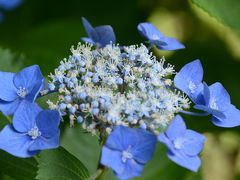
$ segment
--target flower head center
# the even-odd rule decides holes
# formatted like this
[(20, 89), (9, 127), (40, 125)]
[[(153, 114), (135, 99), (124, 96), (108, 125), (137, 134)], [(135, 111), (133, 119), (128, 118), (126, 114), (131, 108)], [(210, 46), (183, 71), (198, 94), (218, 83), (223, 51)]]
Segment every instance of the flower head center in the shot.
[(127, 150), (123, 151), (122, 152), (122, 161), (124, 164), (127, 160), (128, 159), (133, 159), (133, 155), (129, 152), (131, 148), (130, 145)]
[(186, 140), (183, 138), (176, 138), (173, 143), (175, 148), (178, 149), (182, 149), (184, 145), (183, 144)]
[(18, 87), (20, 88), (17, 90), (17, 95), (22, 98), (25, 98), (27, 94), (27, 92), (26, 88), (22, 87)]
[(33, 140), (40, 136), (41, 136), (41, 132), (39, 130), (37, 126), (35, 126), (29, 131), (28, 131), (27, 135), (28, 133), (29, 137), (30, 135)]
[(191, 80), (189, 83), (189, 85), (190, 93), (194, 93), (197, 87)]
[(153, 40), (159, 40), (160, 39), (158, 35), (154, 34), (151, 38)]
[(215, 99), (212, 99), (210, 105), (211, 108), (217, 110), (219, 109)]

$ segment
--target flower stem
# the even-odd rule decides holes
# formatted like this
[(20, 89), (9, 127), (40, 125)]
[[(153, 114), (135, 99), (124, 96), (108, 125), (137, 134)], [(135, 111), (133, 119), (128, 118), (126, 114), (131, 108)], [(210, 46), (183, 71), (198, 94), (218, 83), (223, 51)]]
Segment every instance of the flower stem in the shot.
[(9, 123), (12, 123), (12, 120), (10, 116), (5, 116)]
[(151, 43), (148, 47), (148, 50), (152, 49), (153, 45)]
[(96, 178), (95, 180), (104, 180), (105, 178), (105, 176), (107, 172), (108, 168), (106, 166), (101, 165), (102, 167), (103, 168), (97, 170), (101, 172), (100, 173)]
[(59, 92), (56, 90), (52, 90), (54, 91), (47, 91), (47, 93), (42, 95), (41, 94), (40, 92), (39, 95), (36, 97), (39, 98), (45, 96), (52, 93)]

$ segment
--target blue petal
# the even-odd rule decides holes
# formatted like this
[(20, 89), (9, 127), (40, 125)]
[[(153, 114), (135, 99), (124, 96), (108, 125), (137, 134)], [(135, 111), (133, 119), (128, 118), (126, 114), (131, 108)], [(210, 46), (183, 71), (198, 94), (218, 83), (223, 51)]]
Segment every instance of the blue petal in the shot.
[(166, 46), (167, 44), (167, 43), (160, 40), (151, 40), (147, 41), (150, 45), (151, 44), (158, 46), (156, 47)]
[(208, 105), (209, 105), (210, 99), (210, 90), (208, 86), (204, 81), (203, 84), (203, 88), (200, 96), (202, 97), (202, 100), (199, 100), (199, 96), (198, 99), (197, 104)]
[(155, 152), (156, 148), (157, 137), (153, 134), (140, 129), (135, 129), (136, 131), (135, 141), (137, 142), (135, 146), (131, 147), (132, 149), (130, 152), (133, 156), (136, 161), (142, 164), (144, 164), (151, 160), (152, 159)]
[(158, 140), (166, 146), (173, 152), (175, 151), (175, 148), (172, 142), (173, 141), (169, 141), (171, 140), (167, 137), (166, 133), (162, 133), (158, 135)]
[(163, 42), (167, 45), (162, 45), (154, 44), (156, 45), (158, 49), (163, 50), (171, 51), (172, 50), (182, 49), (186, 47), (185, 46), (177, 40), (175, 38), (167, 37), (161, 37), (159, 41)]
[(30, 66), (26, 68), (25, 68), (19, 72), (19, 73), (14, 76), (14, 81), (13, 79), (16, 88), (21, 88), (19, 87), (26, 88), (29, 94), (33, 90), (38, 83), (39, 86), (39, 82), (42, 83), (44, 78), (42, 74), (38, 65), (32, 65), (34, 66)]
[(114, 150), (122, 151), (127, 150), (129, 145), (135, 144), (134, 139), (134, 134), (132, 133), (132, 129), (128, 127), (126, 127), (119, 125), (121, 126), (116, 126), (115, 129), (111, 133), (107, 139), (106, 144), (106, 146)]
[(209, 88), (205, 82), (204, 82), (200, 84), (199, 84), (196, 89), (195, 92), (190, 94), (190, 97), (195, 104), (206, 105), (210, 104), (209, 103), (210, 97), (210, 92)]
[[(128, 150), (130, 147), (130, 152), (133, 154), (134, 158), (140, 162), (145, 163), (151, 159), (155, 151), (156, 139), (155, 135), (152, 134), (140, 129), (131, 128), (122, 126), (117, 126), (107, 139), (106, 144), (107, 147), (113, 149), (113, 150), (124, 151)], [(145, 146), (150, 146), (148, 147), (143, 147)], [(145, 156), (144, 154), (145, 151)]]
[(205, 136), (202, 135), (196, 132), (191, 130), (187, 130), (184, 136), (185, 142), (184, 140), (183, 146), (183, 150), (185, 153), (186, 154), (190, 156), (194, 156), (198, 154), (202, 151), (204, 144), (205, 140), (206, 140)]
[(14, 100), (16, 101), (8, 102), (0, 100), (0, 109), (4, 115), (13, 115), (17, 109), (21, 101), (18, 99)]
[(213, 84), (209, 87), (210, 93), (210, 105), (212, 100), (216, 103), (217, 106), (220, 111), (224, 111), (229, 108), (230, 103), (231, 103), (229, 94), (228, 93), (224, 87), (223, 87), (221, 83), (218, 82)]
[(29, 101), (30, 102), (34, 102), (35, 100), (38, 96), (40, 91), (44, 89), (45, 85), (45, 82), (43, 78), (40, 82), (40, 80), (37, 82), (36, 83), (31, 92), (28, 94), (27, 95), (25, 98), (25, 100)]
[(200, 60), (196, 60), (192, 62), (185, 65), (176, 75), (174, 79), (174, 83), (176, 87), (184, 92), (194, 101), (196, 101), (199, 94), (198, 90), (197, 92), (198, 86), (200, 86), (201, 85), (203, 77), (203, 69)]
[(21, 157), (24, 158), (33, 156), (39, 152), (37, 151), (29, 151), (29, 148), (33, 142), (29, 136), (19, 133), (15, 131), (12, 125), (7, 125), (0, 133), (0, 149), (2, 149), (7, 152), (15, 156)]
[(36, 118), (36, 124), (43, 137), (49, 138), (56, 135), (59, 131), (59, 128), (58, 128), (60, 120), (60, 116), (58, 111), (52, 110), (44, 110), (39, 113)]
[(201, 164), (201, 161), (199, 157), (197, 156), (188, 156), (179, 151), (175, 151), (174, 153), (170, 151), (168, 151), (167, 154), (169, 158), (177, 164), (181, 166), (186, 168), (195, 172), (197, 172)]
[(14, 114), (13, 121), (13, 125), (14, 127), (17, 131), (22, 133), (26, 133), (33, 128), (36, 124), (36, 118), (39, 113), (41, 110), (41, 108), (35, 103), (31, 103), (27, 101), (22, 101), (22, 102), (17, 109), (16, 113)]
[(101, 164), (102, 164), (111, 168), (117, 173), (122, 174), (124, 171), (124, 167), (125, 165), (122, 160), (122, 153), (119, 151), (112, 150), (105, 146), (104, 145), (102, 149), (101, 160)]
[(29, 148), (29, 151), (34, 151), (38, 150), (51, 149), (59, 147), (60, 141), (59, 143), (60, 139), (60, 131), (58, 131), (58, 133), (54, 136), (50, 138), (46, 138), (41, 136), (36, 139), (35, 140)]
[(162, 37), (164, 37), (164, 36), (153, 24), (149, 23), (140, 23), (137, 28), (138, 28), (138, 30), (140, 34), (141, 35), (145, 38), (149, 40), (158, 40)]
[(116, 173), (115, 171), (115, 174), (119, 179), (124, 180), (130, 179), (136, 177), (141, 176), (141, 173), (144, 167), (144, 165), (138, 163), (132, 159), (128, 159), (125, 165), (124, 171), (121, 173)]
[(90, 38), (82, 37), (84, 38), (81, 38), (82, 41), (95, 45), (95, 42)]
[(240, 126), (240, 112), (235, 106), (231, 105), (230, 105), (227, 111), (224, 112), (225, 117), (224, 118), (215, 116), (213, 116), (212, 121), (216, 126), (223, 127), (233, 127)]
[(181, 137), (185, 134), (186, 130), (186, 126), (185, 123), (180, 115), (177, 115), (171, 122), (166, 132), (166, 134), (170, 140), (173, 140), (179, 137)]
[(194, 108), (200, 110), (207, 112), (208, 112), (208, 113), (221, 118), (225, 118), (225, 116), (224, 112), (212, 109), (210, 107), (203, 105), (195, 105)]
[(91, 37), (91, 31), (92, 33), (93, 28), (89, 22), (83, 17), (82, 18), (82, 22), (85, 29), (89, 37)]
[(98, 42), (101, 46), (102, 47), (106, 46), (106, 45), (111, 43), (109, 42), (115, 43), (116, 39), (113, 29), (110, 25), (106, 25), (102, 26), (99, 26), (95, 28), (94, 27), (96, 34), (97, 32), (97, 37), (94, 37), (93, 35), (92, 39), (94, 42)]
[(15, 100), (18, 96), (16, 92), (17, 92), (16, 86), (15, 88), (13, 81), (13, 78), (15, 74), (14, 73), (4, 72), (0, 72), (0, 90), (1, 88), (0, 95), (0, 99), (4, 100), (5, 101), (11, 101)]

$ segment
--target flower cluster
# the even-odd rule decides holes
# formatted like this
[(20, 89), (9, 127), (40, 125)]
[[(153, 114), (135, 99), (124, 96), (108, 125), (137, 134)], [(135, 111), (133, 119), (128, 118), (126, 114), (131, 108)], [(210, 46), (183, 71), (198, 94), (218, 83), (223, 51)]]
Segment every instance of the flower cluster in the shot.
[(73, 54), (66, 60), (61, 61), (61, 65), (55, 69), (55, 74), (50, 75), (51, 79), (49, 86), (49, 90), (54, 91), (58, 91), (60, 95), (57, 104), (49, 102), (51, 108), (59, 110), (63, 114), (69, 114), (72, 125), (75, 120), (83, 124), (83, 127), (95, 134), (95, 128), (106, 130), (109, 134), (115, 125), (122, 125), (134, 127), (140, 127), (151, 131), (157, 134), (168, 125), (168, 124), (179, 111), (189, 107), (189, 100), (179, 91), (172, 88), (172, 80), (167, 78), (174, 73), (173, 66), (165, 63), (164, 58), (158, 61), (143, 44), (139, 46), (127, 46), (122, 48), (111, 44), (99, 49), (93, 49), (91, 45), (85, 45), (79, 44), (76, 49), (71, 49)]
[[(139, 23), (138, 28), (140, 35), (147, 39), (148, 47), (142, 44), (138, 45), (122, 46), (115, 44), (116, 38), (112, 27), (108, 25), (94, 27), (83, 17), (83, 24), (89, 37), (81, 39), (87, 43), (71, 48), (72, 55), (62, 60), (53, 73), (49, 75), (50, 79), (47, 90), (44, 86), (44, 79), (38, 66), (30, 66), (17, 73), (0, 72), (0, 110), (6, 115), (13, 115), (13, 121), (0, 132), (0, 148), (16, 156), (23, 157), (31, 157), (43, 149), (56, 148), (59, 144), (59, 137), (60, 131), (58, 127), (61, 115), (62, 120), (70, 119), (71, 127), (76, 122), (80, 123), (83, 129), (95, 135), (100, 136), (101, 144), (103, 144), (100, 163), (111, 168), (119, 179), (128, 179), (140, 176), (145, 164), (151, 160), (154, 154), (157, 140), (168, 147), (167, 156), (173, 161), (181, 166), (193, 171), (197, 171), (202, 163), (198, 155), (202, 150), (205, 140), (204, 136), (192, 130), (187, 129), (184, 121), (179, 113), (199, 116), (212, 115), (212, 121), (216, 126), (225, 127), (231, 127), (240, 126), (240, 112), (230, 101), (230, 97), (222, 84), (217, 82), (210, 86), (203, 82), (203, 70), (200, 60), (196, 60), (186, 65), (176, 74), (172, 65), (166, 63), (164, 57), (158, 60), (149, 50), (154, 46), (162, 50), (175, 50), (185, 48), (180, 42), (173, 38), (164, 36), (152, 23)], [(49, 100), (47, 102), (51, 110), (43, 110), (33, 101), (37, 98), (53, 92), (58, 94), (56, 102)], [(203, 113), (189, 111), (191, 103), (195, 104), (191, 107)], [(174, 80), (170, 78), (175, 75)]]

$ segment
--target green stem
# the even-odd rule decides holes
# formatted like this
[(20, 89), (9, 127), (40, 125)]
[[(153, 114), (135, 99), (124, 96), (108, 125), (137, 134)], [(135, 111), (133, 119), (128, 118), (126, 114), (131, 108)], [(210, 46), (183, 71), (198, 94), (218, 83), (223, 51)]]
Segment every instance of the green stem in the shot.
[(102, 169), (98, 169), (90, 178), (87, 179), (90, 180), (104, 180), (105, 178), (106, 173), (107, 171), (107, 167), (106, 167)]
[(106, 174), (108, 169), (106, 169), (108, 168), (104, 166), (102, 170), (101, 168), (101, 171), (99, 175), (97, 176), (95, 180), (105, 180), (105, 176)]
[(10, 116), (5, 116), (9, 123), (12, 123), (12, 120)]

